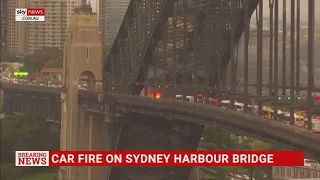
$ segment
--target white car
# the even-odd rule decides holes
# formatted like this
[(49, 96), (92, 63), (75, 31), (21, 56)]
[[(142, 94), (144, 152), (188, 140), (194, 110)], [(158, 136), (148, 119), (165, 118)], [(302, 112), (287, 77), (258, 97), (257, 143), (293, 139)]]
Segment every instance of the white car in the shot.
[(242, 177), (243, 179), (248, 180), (250, 179), (249, 176), (248, 176), (245, 174), (243, 174)]
[(317, 123), (313, 123), (313, 127), (312, 128), (315, 133), (320, 133), (320, 122), (315, 122)]
[(239, 174), (235, 174), (235, 177), (237, 178), (241, 178), (243, 177)]

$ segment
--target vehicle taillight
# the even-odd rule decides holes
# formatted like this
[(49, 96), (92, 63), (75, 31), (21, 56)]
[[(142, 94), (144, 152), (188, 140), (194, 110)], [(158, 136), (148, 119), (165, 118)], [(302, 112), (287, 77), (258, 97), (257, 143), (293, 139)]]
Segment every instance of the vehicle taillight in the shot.
[(199, 99), (203, 99), (203, 94), (199, 93), (197, 95), (198, 100)]

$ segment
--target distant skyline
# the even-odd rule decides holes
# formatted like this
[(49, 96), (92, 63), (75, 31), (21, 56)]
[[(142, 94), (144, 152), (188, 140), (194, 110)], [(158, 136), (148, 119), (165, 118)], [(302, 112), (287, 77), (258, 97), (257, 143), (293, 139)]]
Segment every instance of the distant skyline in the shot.
[[(300, 0), (301, 17), (301, 21), (302, 20), (306, 21), (308, 18), (308, 0)], [(264, 5), (263, 3), (264, 9), (264, 16), (269, 17), (269, 0), (264, 0)], [(91, 4), (94, 12), (98, 12), (98, 8), (99, 0), (87, 0), (88, 3), (90, 1)], [(282, 19), (282, 14), (283, 0), (279, 0), (279, 20)], [(289, 21), (290, 19), (290, 12), (291, 0), (286, 0), (287, 2), (287, 17)], [(316, 13), (315, 14), (315, 18), (318, 20), (320, 20), (320, 10), (319, 8), (315, 8)], [(315, 7), (320, 7), (320, 2), (319, 0), (315, 0)]]

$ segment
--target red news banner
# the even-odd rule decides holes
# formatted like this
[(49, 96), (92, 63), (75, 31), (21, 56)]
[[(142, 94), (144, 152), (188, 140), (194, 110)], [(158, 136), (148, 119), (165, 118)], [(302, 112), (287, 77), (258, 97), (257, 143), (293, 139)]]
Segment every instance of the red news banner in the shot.
[(120, 151), (59, 151), (55, 152), (43, 151), (16, 151), (16, 166), (304, 166), (304, 151), (245, 151), (227, 151), (223, 152), (219, 151), (197, 151), (193, 152), (189, 151), (157, 151), (153, 152), (147, 151), (136, 152)]

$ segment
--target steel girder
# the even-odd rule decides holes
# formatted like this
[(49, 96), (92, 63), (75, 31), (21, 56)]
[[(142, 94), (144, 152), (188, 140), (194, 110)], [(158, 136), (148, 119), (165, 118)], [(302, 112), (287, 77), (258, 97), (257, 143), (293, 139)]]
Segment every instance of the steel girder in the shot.
[[(231, 33), (234, 38), (233, 42), (237, 43), (244, 29), (244, 5), (248, 4), (248, 17), (252, 14), (258, 4), (257, 0), (213, 0), (131, 0), (130, 4), (112, 48), (104, 61), (104, 83), (108, 91), (127, 94), (139, 93), (140, 88), (136, 88), (136, 82), (146, 82), (150, 79), (149, 67), (153, 67), (153, 73), (154, 81), (163, 80), (158, 76), (163, 76), (164, 83), (176, 84), (185, 83), (206, 84), (215, 83), (221, 79), (229, 63), (231, 48)], [(197, 125), (182, 123), (171, 123), (166, 122), (154, 123), (154, 117), (149, 117), (153, 119), (152, 123), (123, 124), (116, 148), (118, 150), (144, 150), (154, 148), (163, 150), (168, 149), (195, 149), (200, 138), (203, 127)], [(140, 179), (167, 179), (184, 180), (189, 178), (190, 169), (180, 168), (149, 168), (128, 168), (112, 167), (109, 176), (109, 180)], [(196, 133), (189, 134), (177, 138), (175, 131), (184, 132), (182, 124), (189, 127), (187, 132), (200, 130)], [(231, 32), (230, 23), (231, 16), (236, 19), (233, 25), (235, 29)], [(172, 130), (169, 134), (168, 129)]]
[(13, 112), (15, 112), (21, 114), (27, 114), (38, 115), (57, 122), (60, 122), (61, 112), (61, 105), (60, 101), (53, 99), (36, 98), (35, 96), (28, 96), (24, 94), (18, 94), (14, 93), (8, 94), (7, 92), (6, 96), (10, 96), (12, 98), (12, 102)]
[[(234, 43), (237, 43), (244, 29), (244, 6), (248, 4), (248, 16), (251, 16), (258, 4), (257, 0), (212, 0), (131, 0), (130, 4), (121, 26), (119, 32), (109, 53), (104, 62), (105, 85), (109, 91), (111, 86), (113, 92), (130, 94), (134, 92), (135, 82), (146, 82), (148, 78), (145, 74), (148, 74), (149, 67), (152, 66), (154, 71), (152, 77), (165, 76), (164, 81), (171, 81), (166, 83), (186, 83), (191, 81), (197, 84), (210, 83), (216, 83), (219, 78), (221, 79), (229, 63), (231, 46), (230, 43), (231, 34), (234, 33)], [(232, 32), (230, 28), (231, 27), (230, 20), (233, 15), (235, 19)], [(233, 7), (231, 2), (236, 3)]]
[(115, 92), (128, 94), (132, 93), (134, 83), (137, 79), (144, 59), (149, 50), (149, 45), (152, 38), (156, 33), (155, 29), (158, 24), (161, 15), (169, 0), (131, 0), (127, 11), (121, 25), (112, 47), (104, 61), (104, 80), (105, 85), (112, 85)]
[[(151, 116), (146, 116), (131, 114), (127, 116), (129, 122), (133, 123), (124, 123), (121, 128), (117, 143), (115, 145), (115, 150), (125, 150), (129, 151), (140, 150), (196, 150), (204, 127), (201, 125), (177, 121), (169, 122), (160, 118), (157, 119)], [(112, 167), (108, 179), (111, 180), (185, 180), (189, 178), (190, 168), (172, 167)], [(133, 117), (138, 121), (131, 121)]]
[[(217, 40), (221, 45), (219, 48), (220, 56), (218, 56), (215, 67), (215, 71), (213, 71), (212, 79), (214, 84), (222, 79), (230, 61), (231, 54), (235, 49), (235, 48), (238, 43), (243, 32), (245, 23), (244, 21), (246, 15), (250, 21), (251, 16), (259, 4), (259, 0), (236, 0), (235, 5), (232, 4), (231, 0), (226, 0), (229, 2), (223, 3), (222, 2), (223, 6), (227, 6), (229, 11), (225, 15), (225, 20), (226, 26), (223, 28), (218, 28), (217, 34)], [(220, 31), (218, 32), (220, 29), (224, 29), (225, 31), (222, 36)], [(245, 8), (248, 8), (246, 14), (245, 12)], [(220, 66), (222, 70), (218, 70)], [(232, 20), (234, 24), (232, 26)], [(236, 44), (230, 44), (234, 42)], [(222, 23), (218, 21), (219, 24)], [(235, 39), (232, 39), (232, 35), (233, 37)], [(230, 28), (233, 27), (233, 29)]]

